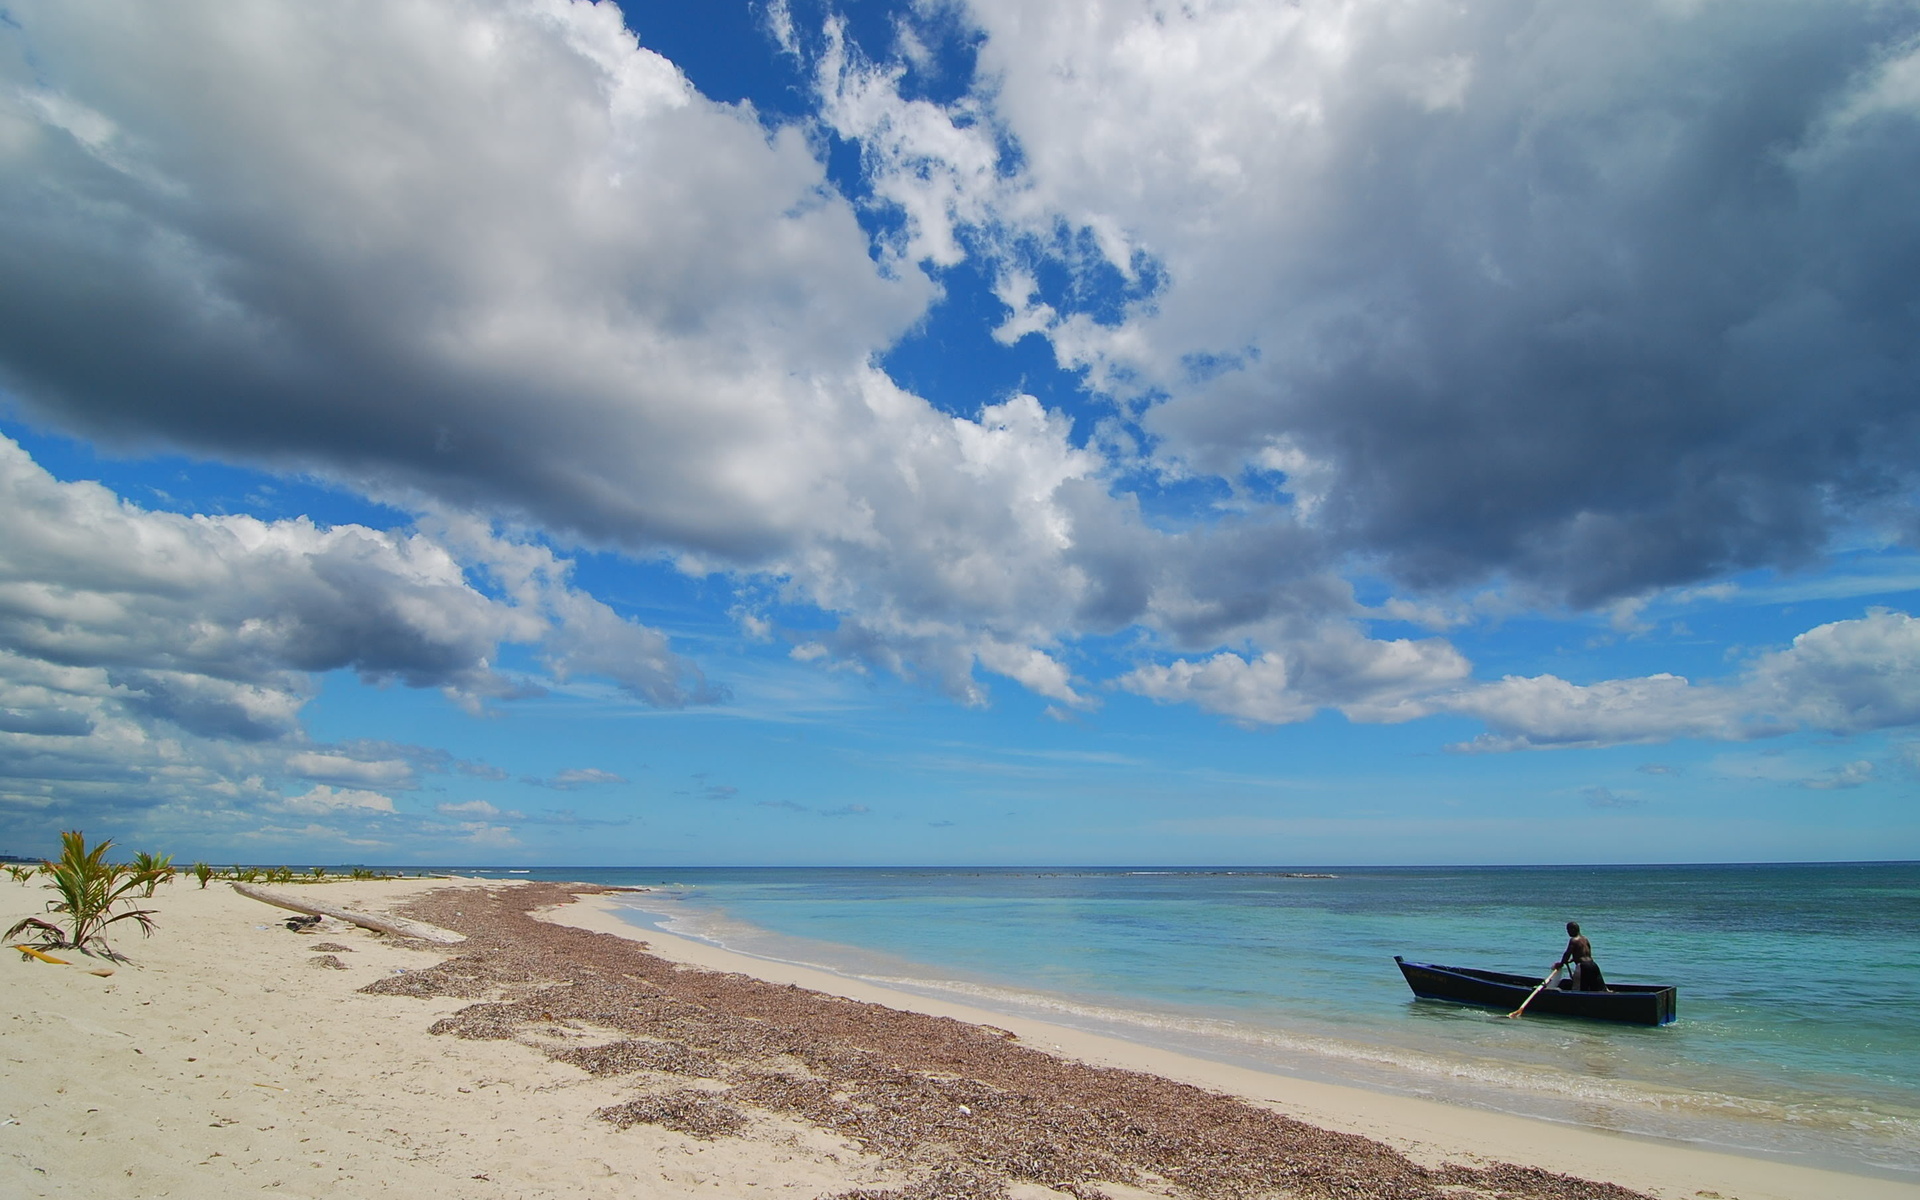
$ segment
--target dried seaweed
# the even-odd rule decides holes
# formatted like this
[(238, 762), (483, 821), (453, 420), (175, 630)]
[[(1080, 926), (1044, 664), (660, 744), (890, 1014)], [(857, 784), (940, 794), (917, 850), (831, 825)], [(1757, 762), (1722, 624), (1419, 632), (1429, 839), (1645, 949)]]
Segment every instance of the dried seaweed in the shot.
[(625, 1036), (598, 1048), (540, 1044), (552, 1056), (601, 1074), (702, 1076), (726, 1083), (725, 1099), (691, 1089), (636, 1099), (600, 1114), (616, 1124), (653, 1123), (705, 1138), (740, 1130), (752, 1109), (821, 1127), (914, 1174), (914, 1182), (897, 1191), (847, 1192), (840, 1200), (1003, 1200), (1012, 1181), (1036, 1183), (1093, 1200), (1103, 1180), (1209, 1200), (1436, 1200), (1467, 1195), (1515, 1200), (1646, 1200), (1629, 1189), (1507, 1164), (1426, 1168), (1371, 1139), (1323, 1130), (1239, 1099), (1146, 1074), (1080, 1063), (1040, 1052), (999, 1030), (863, 1003), (744, 976), (686, 969), (656, 957), (631, 940), (537, 922), (527, 914), (601, 888), (531, 882), (511, 887), (430, 893), (409, 906), (408, 915), (468, 934), (463, 953), (431, 969), (387, 977), (362, 990), (387, 994), (469, 997), (510, 992), (517, 998), (471, 1005), (432, 1026), (434, 1032), (470, 1038), (523, 1038), (552, 1022), (590, 1023)]
[(836, 1194), (829, 1200), (1006, 1200), (1008, 1193), (1005, 1178), (961, 1167), (949, 1165), (937, 1169), (903, 1188), (886, 1190), (862, 1189)]
[(594, 1115), (622, 1129), (641, 1123), (657, 1125), (703, 1140), (736, 1133), (746, 1124), (746, 1118), (739, 1110), (707, 1093), (692, 1089), (683, 1089), (671, 1093), (639, 1097), (621, 1104), (600, 1109)]
[(676, 1042), (644, 1040), (623, 1040), (611, 1044), (562, 1050), (553, 1054), (554, 1058), (581, 1067), (592, 1074), (601, 1076), (649, 1071), (696, 1077), (716, 1077), (721, 1069), (718, 1060), (711, 1055)]

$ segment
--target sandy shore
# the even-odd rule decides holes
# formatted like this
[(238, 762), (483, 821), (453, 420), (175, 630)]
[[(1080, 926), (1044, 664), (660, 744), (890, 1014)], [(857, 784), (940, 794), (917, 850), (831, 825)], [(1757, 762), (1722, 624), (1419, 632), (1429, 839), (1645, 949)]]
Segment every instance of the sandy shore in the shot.
[[(290, 933), (275, 911), (217, 884), (203, 892), (188, 880), (160, 889), (158, 933), (115, 941), (133, 961), (53, 966), (5, 954), (0, 1054), (0, 1194), (10, 1196), (321, 1195), (898, 1198), (1228, 1196), (1579, 1197), (1920, 1200), (1920, 1187), (1743, 1159), (1258, 1074), (866, 987), (649, 933), (644, 953), (630, 928), (591, 899), (560, 908), (560, 888), (432, 881), (337, 883), (286, 889), (331, 905), (410, 914), (470, 935), (460, 947), (404, 944), (330, 921), (313, 933)], [(0, 915), (8, 923), (37, 909), (42, 891), (0, 884)], [(570, 927), (538, 926), (526, 912), (537, 905)]]
[(1738, 1197), (1742, 1200), (1920, 1200), (1920, 1185), (1852, 1175), (1472, 1109), (1246, 1069), (1121, 1040), (880, 987), (827, 972), (756, 958), (655, 930), (640, 930), (616, 914), (614, 897), (585, 896), (574, 904), (542, 914), (547, 919), (630, 938), (643, 938), (656, 955), (711, 970), (737, 972), (884, 1005), (1009, 1029), (1029, 1043), (1088, 1062), (1147, 1072), (1253, 1100), (1320, 1127), (1357, 1134), (1386, 1143), (1419, 1162), (1520, 1162), (1585, 1179), (1607, 1181), (1660, 1197)]

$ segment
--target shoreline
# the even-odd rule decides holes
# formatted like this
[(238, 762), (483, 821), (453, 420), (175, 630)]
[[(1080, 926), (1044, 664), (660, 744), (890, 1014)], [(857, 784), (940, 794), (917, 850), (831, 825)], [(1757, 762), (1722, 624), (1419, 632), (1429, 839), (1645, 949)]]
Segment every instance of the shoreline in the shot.
[[(1623, 878), (1603, 882), (1555, 869), (1354, 868), (1333, 882), (1238, 882), (1177, 869), (1058, 871), (1029, 868), (658, 868), (585, 872), (602, 884), (655, 885), (625, 900), (634, 923), (891, 987), (1275, 1073), (1895, 1181), (1920, 1182), (1920, 1042), (1910, 1015), (1920, 1007), (1920, 974), (1873, 965), (1903, 962), (1899, 932), (1912, 921), (1874, 917), (1877, 889), (1912, 889), (1910, 863), (1894, 871), (1738, 870), (1723, 878), (1692, 868), (1622, 868)], [(1519, 931), (1550, 928), (1602, 901), (1583, 893), (1604, 882), (1611, 978), (1680, 984), (1679, 1021), (1659, 1029), (1563, 1019), (1502, 1021), (1501, 1010), (1412, 1001), (1391, 956), (1498, 968), (1539, 978)], [(1728, 931), (1710, 910), (1729, 902), (1757, 915)]]
[(1920, 1199), (1920, 1182), (1822, 1167), (1644, 1135), (1618, 1132), (1296, 1076), (1212, 1059), (1033, 1018), (887, 987), (826, 970), (739, 952), (701, 940), (630, 922), (618, 915), (615, 895), (581, 896), (573, 905), (536, 914), (542, 919), (643, 942), (656, 955), (709, 970), (743, 974), (895, 1008), (1012, 1030), (1027, 1042), (1092, 1064), (1137, 1070), (1238, 1096), (1317, 1126), (1378, 1140), (1429, 1166), (1449, 1161), (1514, 1162), (1661, 1195), (1689, 1196), (1716, 1191), (1754, 1200), (1826, 1200), (1837, 1195)]
[[(313, 935), (288, 932), (281, 913), (217, 885), (203, 893), (184, 880), (160, 890), (156, 936), (115, 940), (131, 963), (52, 966), (8, 956), (5, 1055), (0, 1057), (0, 1192), (31, 1197), (279, 1194), (432, 1197), (794, 1196), (810, 1200), (1003, 1196), (1010, 1200), (1147, 1200), (1148, 1196), (1494, 1196), (1759, 1200), (1920, 1200), (1920, 1187), (1626, 1138), (1244, 1070), (866, 985), (822, 973), (770, 963), (627, 924), (589, 886), (437, 879), (324, 883), (292, 889), (328, 903), (414, 917), (468, 934), (465, 945), (429, 948), (326, 922)], [(39, 905), (37, 886), (6, 886), (8, 920)]]

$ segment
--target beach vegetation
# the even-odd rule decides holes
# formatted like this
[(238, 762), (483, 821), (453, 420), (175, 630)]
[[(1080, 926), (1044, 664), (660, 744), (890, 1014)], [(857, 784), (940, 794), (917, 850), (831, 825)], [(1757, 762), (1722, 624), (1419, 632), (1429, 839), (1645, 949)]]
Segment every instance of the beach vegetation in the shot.
[(61, 920), (62, 924), (31, 916), (13, 925), (4, 936), (8, 942), (25, 933), (42, 946), (84, 949), (96, 943), (112, 955), (103, 931), (122, 921), (135, 921), (144, 936), (152, 935), (153, 911), (131, 907), (131, 893), (148, 882), (130, 866), (106, 862), (105, 855), (112, 843), (110, 838), (88, 848), (83, 832), (69, 831), (62, 834), (62, 858), (45, 866), (52, 880), (44, 886), (56, 892), (56, 898), (46, 903), (46, 912)]
[(206, 862), (197, 862), (189, 869), (198, 882), (201, 890), (205, 890), (210, 879), (215, 873), (214, 868)]
[(309, 873), (311, 878), (316, 881), (325, 880), (327, 873), (323, 866), (316, 865), (311, 868)]
[(152, 897), (157, 887), (162, 883), (170, 883), (177, 874), (170, 855), (157, 855), (146, 852), (137, 852), (128, 868), (138, 883), (145, 886), (144, 897)]
[(38, 872), (39, 868), (31, 865), (24, 866), (8, 864), (6, 868), (8, 874), (14, 882), (24, 883), (30, 881)]
[(283, 865), (268, 872), (267, 877), (270, 882), (286, 884), (293, 882), (294, 874), (292, 868)]

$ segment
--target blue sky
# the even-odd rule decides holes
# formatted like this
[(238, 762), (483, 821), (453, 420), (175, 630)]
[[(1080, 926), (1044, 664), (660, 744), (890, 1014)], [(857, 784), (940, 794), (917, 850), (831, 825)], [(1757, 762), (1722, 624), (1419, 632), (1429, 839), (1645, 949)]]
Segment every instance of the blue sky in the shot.
[(345, 4), (7, 2), (0, 49), (0, 851), (46, 853), (66, 827), (192, 860), (507, 864), (1410, 863), (1920, 858), (1920, 219), (1920, 16), (1880, 3), (1395, 5), (876, 3), (571, 4), (553, 0)]

